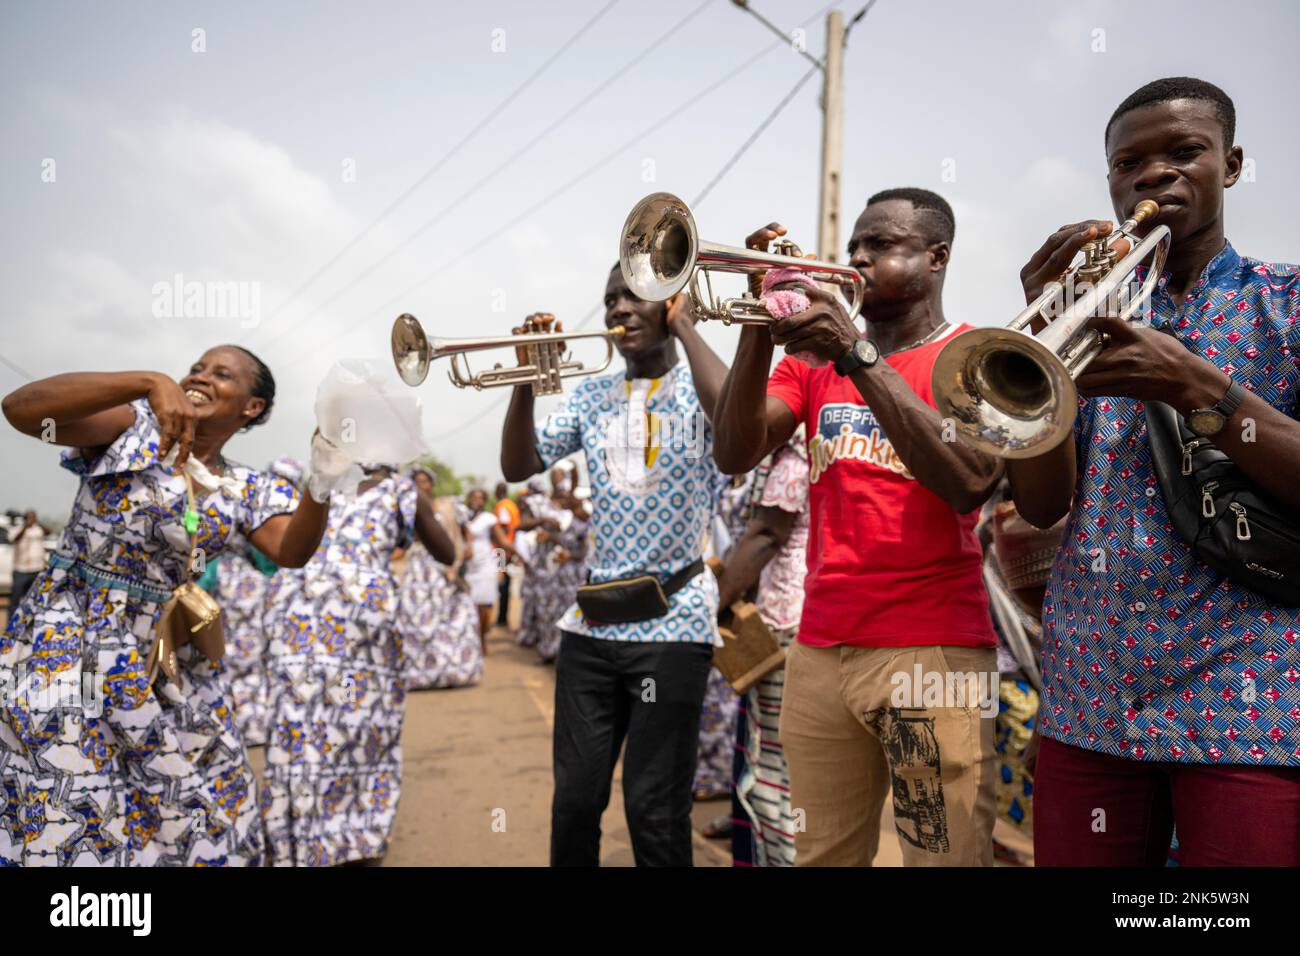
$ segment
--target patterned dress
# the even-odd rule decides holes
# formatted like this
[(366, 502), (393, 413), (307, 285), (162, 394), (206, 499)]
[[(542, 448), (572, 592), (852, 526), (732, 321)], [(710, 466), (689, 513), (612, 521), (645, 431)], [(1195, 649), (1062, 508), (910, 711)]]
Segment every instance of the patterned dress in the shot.
[(544, 629), (537, 645), (538, 655), (547, 663), (553, 662), (558, 655), (563, 633), (557, 625), (558, 619), (569, 605), (576, 600), (577, 590), (586, 580), (585, 558), (587, 550), (590, 525), (589, 519), (572, 515), (567, 527), (556, 535), (554, 547), (549, 553), (553, 555), (555, 548), (562, 548), (570, 554), (572, 560), (562, 563), (555, 563), (550, 573), (549, 589), (546, 598), (550, 625)]
[[(528, 532), (534, 543), (525, 565), (525, 575), (521, 585), (521, 621), (518, 643), (523, 646), (536, 646), (554, 630), (555, 622), (568, 606), (568, 602), (561, 603), (557, 598), (553, 582), (553, 568), (549, 559), (556, 545), (554, 539), (538, 540), (535, 532)], [(545, 494), (533, 493), (525, 496), (523, 500), (532, 516), (538, 518), (558, 518), (558, 510)]]
[[(82, 477), (69, 520), (50, 565), (42, 572), (0, 638), (0, 814), (0, 864), (49, 866), (246, 865), (261, 861), (262, 837), (254, 801), (254, 779), (234, 718), (222, 670), (188, 645), (179, 651), (179, 685), (162, 676), (151, 686), (145, 668), (157, 616), (173, 588), (185, 580), (190, 541), (182, 523), (186, 502), (185, 478), (157, 465), (158, 422), (146, 400), (132, 402), (136, 421), (96, 459), (86, 462), (75, 449), (63, 452), (63, 465)], [(271, 517), (294, 509), (296, 494), (289, 482), (228, 462), (224, 471), (242, 490), (195, 491), (200, 518), (196, 545), (208, 559), (222, 552), (236, 533), (249, 534)]]
[[(784, 692), (784, 667), (765, 675), (741, 700), (737, 724), (735, 774), (733, 794), (733, 859), (737, 866), (793, 866), (795, 821), (790, 802), (789, 771), (779, 736), (779, 724)], [(775, 452), (770, 471), (759, 493), (758, 506), (776, 508), (798, 515), (790, 535), (781, 551), (765, 566), (761, 574), (756, 602), (760, 615), (783, 649), (788, 649), (797, 638), (804, 598), (804, 581), (807, 569), (809, 467), (799, 438)]]
[(230, 688), (236, 724), (248, 746), (257, 746), (266, 743), (267, 687), (265, 667), (266, 640), (262, 617), (268, 578), (240, 548), (231, 548), (217, 564), (217, 581), (214, 597), (222, 608), (227, 653), (223, 662)]
[(401, 636), (405, 658), (404, 674), (407, 689), (449, 688), (476, 684), (482, 676), (483, 662), (476, 607), (468, 594), (449, 579), (445, 568), (417, 540), (409, 550), (398, 605), (398, 629)]
[(266, 828), (268, 859), (275, 866), (324, 866), (381, 857), (388, 847), (400, 794), (401, 762), (400, 738), (405, 701), (401, 640), (396, 625), (397, 587), (388, 564), (393, 549), (409, 545), (414, 529), (417, 489), (407, 476), (389, 476), (353, 497), (334, 495), (323, 543), (306, 567), (277, 591), (278, 612), (268, 616), (270, 701), (266, 778), (260, 802)]
[[(739, 700), (734, 690), (715, 666), (710, 672), (702, 708), (694, 791), (698, 794), (707, 795), (723, 793), (729, 790), (733, 775), (734, 751)], [(725, 532), (727, 552), (734, 547), (743, 536), (748, 521), (750, 496), (754, 486), (754, 473), (749, 473), (738, 483), (729, 485), (718, 498), (716, 524), (720, 524)]]

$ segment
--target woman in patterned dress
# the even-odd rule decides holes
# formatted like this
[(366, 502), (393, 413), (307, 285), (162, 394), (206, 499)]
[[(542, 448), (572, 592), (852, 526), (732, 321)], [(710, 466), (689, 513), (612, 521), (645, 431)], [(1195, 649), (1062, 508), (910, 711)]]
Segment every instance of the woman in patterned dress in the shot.
[[(224, 346), (208, 350), (179, 382), (157, 372), (71, 373), (29, 383), (3, 399), (4, 415), (18, 431), (69, 447), (62, 464), (80, 476), (80, 486), (58, 548), (0, 636), (0, 808), (0, 865), (245, 865), (259, 862), (263, 845), (253, 797), (254, 782), (220, 669), (190, 645), (179, 648), (178, 684), (161, 675), (151, 684), (146, 666), (160, 609), (191, 568), (221, 552), (238, 532), (281, 565), (303, 565), (324, 531), (327, 507), (308, 496), (300, 500), (289, 483), (223, 458), (223, 446), (237, 432), (266, 420), (274, 398), (274, 379), (259, 359), (240, 347)], [(193, 479), (197, 519), (187, 516), (186, 474)], [(188, 526), (197, 528), (197, 553), (192, 559)]]
[[(702, 708), (694, 791), (696, 799), (701, 801), (714, 799), (729, 794), (733, 774), (734, 746), (739, 699), (734, 690), (717, 668), (710, 669)], [(730, 549), (742, 539), (748, 519), (750, 498), (754, 484), (754, 471), (733, 478), (718, 498), (715, 526), (720, 523), (725, 534), (717, 533), (719, 557), (725, 558)], [(729, 815), (719, 819), (719, 826), (709, 829), (709, 835), (726, 836), (729, 819)]]
[(322, 544), (280, 601), (279, 613), (269, 618), (270, 715), (265, 783), (260, 799), (270, 864), (282, 866), (323, 866), (377, 860), (387, 851), (400, 795), (401, 765), (400, 737), (405, 703), (401, 640), (396, 624), (397, 588), (389, 565), (392, 552), (417, 538), (436, 559), (454, 561), (455, 547), (410, 478), (383, 468), (371, 468), (353, 496), (334, 496)]
[(266, 740), (266, 686), (264, 657), (266, 644), (262, 618), (268, 576), (251, 546), (241, 539), (224, 553), (216, 566), (216, 584), (213, 595), (221, 607), (226, 646), (223, 666), (230, 689), (235, 722), (247, 746), (263, 745)]
[(571, 492), (566, 492), (557, 498), (556, 503), (565, 509), (569, 517), (567, 523), (562, 523), (562, 530), (552, 533), (553, 548), (550, 553), (551, 569), (547, 599), (555, 609), (550, 621), (537, 645), (537, 651), (543, 662), (552, 664), (558, 655), (562, 634), (557, 623), (566, 608), (575, 601), (578, 587), (585, 583), (585, 559), (587, 551), (590, 516), (586, 502)]
[[(475, 607), (463, 583), (451, 581), (449, 567), (436, 561), (426, 548), (417, 541), (408, 551), (398, 607), (398, 626), (406, 659), (405, 680), (407, 689), (448, 688), (476, 684), (482, 675), (483, 661)], [(432, 502), (434, 486), (430, 474), (420, 468), (412, 476), (420, 493)]]
[[(789, 442), (777, 450), (761, 469), (754, 490), (755, 508), (745, 530), (738, 537), (719, 584), (721, 604), (727, 606), (744, 595), (757, 583), (755, 603), (761, 618), (781, 647), (787, 650), (797, 638), (803, 603), (809, 516), (807, 508), (809, 473), (801, 425)], [(741, 697), (736, 730), (732, 796), (732, 849), (734, 866), (793, 866), (795, 822), (789, 796), (789, 774), (778, 734), (786, 673), (780, 668), (766, 675)]]
[(526, 489), (520, 501), (520, 524), (516, 538), (524, 535), (531, 546), (523, 557), (524, 577), (521, 586), (521, 622), (517, 642), (523, 646), (536, 646), (548, 632), (558, 614), (551, 614), (552, 607), (547, 598), (548, 586), (552, 572), (549, 556), (554, 544), (551, 535), (560, 529), (558, 516), (545, 489), (543, 478), (535, 477), (527, 482)]

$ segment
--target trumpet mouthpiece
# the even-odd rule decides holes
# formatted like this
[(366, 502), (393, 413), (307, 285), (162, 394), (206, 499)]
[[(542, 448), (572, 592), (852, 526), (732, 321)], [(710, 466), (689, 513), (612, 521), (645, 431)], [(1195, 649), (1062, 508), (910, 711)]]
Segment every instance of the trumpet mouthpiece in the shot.
[(1141, 222), (1155, 217), (1159, 213), (1160, 208), (1156, 202), (1148, 199), (1140, 201), (1133, 210), (1132, 218), (1137, 222)]
[(626, 330), (624, 326), (620, 325), (607, 330), (609, 335), (614, 338), (620, 338), (626, 334)]

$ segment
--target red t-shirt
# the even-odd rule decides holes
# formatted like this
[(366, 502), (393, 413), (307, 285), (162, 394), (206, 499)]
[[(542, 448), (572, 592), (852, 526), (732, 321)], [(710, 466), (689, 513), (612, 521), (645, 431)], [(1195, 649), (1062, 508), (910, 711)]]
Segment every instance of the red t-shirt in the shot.
[[(806, 596), (798, 639), (809, 646), (851, 645), (869, 647), (936, 645), (993, 647), (995, 640), (982, 578), (982, 552), (974, 531), (980, 510), (961, 515), (912, 477), (852, 382), (829, 367), (816, 369), (788, 356), (780, 362), (769, 380), (767, 393), (782, 400), (806, 426), (810, 468), (810, 528), (807, 552)], [(933, 342), (885, 358), (921, 398), (932, 406), (931, 373), (937, 353), (954, 335), (971, 327), (962, 325)]]

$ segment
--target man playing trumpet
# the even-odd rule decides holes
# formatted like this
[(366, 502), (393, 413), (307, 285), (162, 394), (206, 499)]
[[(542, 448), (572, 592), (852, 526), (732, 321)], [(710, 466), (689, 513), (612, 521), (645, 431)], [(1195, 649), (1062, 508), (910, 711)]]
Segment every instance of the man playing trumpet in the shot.
[[(1155, 222), (1172, 230), (1172, 248), (1151, 302), (1150, 328), (1103, 317), (1092, 322), (1108, 345), (1077, 380), (1082, 397), (1072, 436), (1044, 455), (1008, 463), (1016, 508), (1039, 528), (1070, 515), (1043, 606), (1043, 681), (1034, 819), (1036, 861), (1044, 865), (1162, 866), (1176, 825), (1182, 862), (1192, 865), (1298, 865), (1300, 859), (1300, 696), (1297, 610), (1247, 590), (1201, 562), (1172, 528), (1148, 442), (1144, 403), (1161, 401), (1186, 417), (1188, 427), (1217, 446), (1257, 486), (1300, 514), (1300, 424), (1296, 423), (1300, 298), (1296, 267), (1244, 258), (1224, 239), (1223, 192), (1238, 181), (1244, 153), (1234, 142), (1235, 112), (1231, 98), (1211, 83), (1186, 77), (1157, 80), (1132, 93), (1114, 112), (1104, 132), (1110, 194), (1120, 219), (1148, 198), (1161, 207)], [(1110, 233), (1110, 222), (1087, 221), (1062, 227), (1033, 255), (1020, 275), (1029, 300), (1065, 269), (1085, 242)]]
[[(551, 864), (558, 866), (599, 864), (600, 818), (608, 803), (614, 766), (625, 743), (622, 785), (634, 856), (638, 865), (691, 865), (692, 859), (690, 815), (701, 707), (712, 656), (719, 591), (713, 577), (700, 571), (705, 536), (724, 480), (712, 461), (712, 434), (708, 421), (727, 369), (700, 336), (684, 303), (647, 302), (631, 294), (617, 265), (609, 275), (604, 298), (606, 327), (625, 329), (615, 340), (627, 371), (590, 377), (566, 396), (564, 404), (535, 427), (531, 386), (515, 387), (503, 430), (501, 465), (506, 480), (521, 481), (582, 450), (592, 491), (594, 544), (586, 558), (592, 598), (583, 593), (557, 624), (563, 632), (556, 668)], [(551, 315), (534, 315), (519, 332), (560, 330)], [(687, 351), (688, 367), (680, 365), (677, 342)]]
[[(837, 297), (808, 287), (809, 308), (764, 327), (746, 326), (715, 414), (715, 457), (724, 472), (742, 473), (788, 439), (801, 420), (807, 427), (811, 485), (806, 595), (798, 639), (789, 651), (780, 733), (790, 772), (792, 807), (805, 813), (805, 829), (796, 833), (796, 865), (870, 865), (877, 850), (882, 802), (891, 791), (904, 862), (909, 865), (991, 865), (994, 792), (993, 720), (981, 719), (980, 697), (997, 697), (995, 643), (981, 572), (981, 549), (974, 532), (979, 507), (1003, 473), (996, 459), (954, 441), (933, 407), (930, 384), (935, 355), (962, 328), (945, 321), (942, 290), (955, 227), (949, 203), (925, 189), (899, 189), (873, 195), (854, 226), (847, 253), (865, 282), (862, 306), (867, 336), (853, 324)], [(774, 223), (749, 236), (750, 248), (763, 248), (786, 230)], [(822, 362), (822, 368), (787, 355), (768, 378), (774, 344)]]

